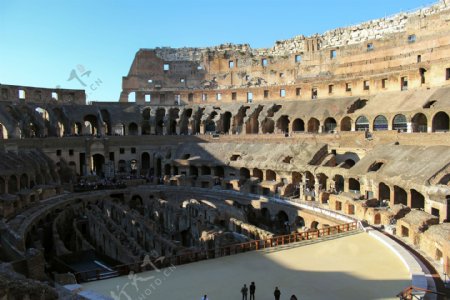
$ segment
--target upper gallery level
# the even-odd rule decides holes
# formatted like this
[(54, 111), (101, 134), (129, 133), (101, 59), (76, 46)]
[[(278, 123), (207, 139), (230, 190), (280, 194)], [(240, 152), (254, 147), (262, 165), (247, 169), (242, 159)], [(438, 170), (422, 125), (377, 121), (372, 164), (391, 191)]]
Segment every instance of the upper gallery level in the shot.
[(442, 0), (434, 4), (419, 10), (374, 20), (344, 28), (339, 28), (307, 37), (300, 35), (288, 40), (277, 41), (272, 48), (253, 49), (247, 44), (242, 45), (226, 44), (214, 47), (202, 48), (169, 48), (141, 49), (137, 52), (127, 76), (123, 78), (120, 102), (135, 101), (141, 104), (148, 102), (159, 104), (216, 102), (248, 102), (270, 100), (308, 100), (354, 96), (369, 96), (384, 92), (445, 86), (450, 83), (450, 10), (447, 0)]

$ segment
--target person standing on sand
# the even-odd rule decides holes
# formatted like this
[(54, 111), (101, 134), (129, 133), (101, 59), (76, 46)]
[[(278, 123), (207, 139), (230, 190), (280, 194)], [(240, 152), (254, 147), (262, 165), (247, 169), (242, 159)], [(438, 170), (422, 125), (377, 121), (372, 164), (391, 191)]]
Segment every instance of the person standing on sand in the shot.
[(279, 289), (277, 288), (279, 287), (276, 287), (274, 292), (275, 300), (280, 300), (281, 293)]
[(251, 299), (255, 300), (255, 291), (256, 289), (255, 284), (253, 281), (250, 286), (250, 300), (253, 300)]

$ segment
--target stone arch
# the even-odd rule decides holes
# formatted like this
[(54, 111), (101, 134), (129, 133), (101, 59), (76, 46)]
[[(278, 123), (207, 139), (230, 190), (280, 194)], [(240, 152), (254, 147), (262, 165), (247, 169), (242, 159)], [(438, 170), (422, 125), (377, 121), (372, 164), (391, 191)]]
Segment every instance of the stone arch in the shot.
[(224, 178), (225, 171), (223, 166), (217, 166), (215, 167), (214, 168), (214, 175), (220, 178)]
[(83, 118), (85, 129), (85, 131), (87, 134), (96, 135), (99, 133), (98, 130), (98, 120), (96, 116), (91, 114), (92, 115), (87, 115)]
[(171, 165), (167, 163), (164, 165), (164, 175), (171, 175)]
[(270, 211), (267, 207), (263, 207), (262, 209), (261, 207), (261, 222), (262, 224), (270, 226), (271, 224), (272, 219)]
[(155, 132), (157, 135), (161, 135), (164, 133), (164, 129), (165, 123), (164, 125), (164, 120), (166, 112), (164, 108), (158, 108), (156, 112), (155, 123)]
[(340, 131), (351, 131), (352, 123), (352, 119), (349, 117), (347, 116), (343, 118), (340, 123)]
[(289, 133), (289, 123), (290, 125), (289, 117), (286, 115), (282, 115), (277, 121), (277, 125), (276, 125), (278, 130), (282, 133)]
[(421, 193), (414, 189), (412, 189), (410, 190), (411, 196), (411, 208), (422, 209), (426, 208), (425, 207), (425, 199), (423, 195)]
[(0, 177), (0, 195), (5, 194), (6, 192), (6, 183), (4, 178), (2, 177)]
[(198, 168), (197, 166), (193, 166), (191, 165), (189, 169), (190, 173), (190, 176), (199, 176)]
[(320, 124), (319, 120), (315, 118), (310, 118), (308, 122), (308, 126), (307, 131), (310, 133), (317, 133), (319, 132)]
[(383, 115), (379, 115), (375, 117), (373, 124), (373, 131), (379, 131), (388, 130), (388, 122), (387, 118)]
[(418, 113), (414, 115), (412, 119), (412, 131), (415, 132), (427, 132), (428, 130), (428, 121), (426, 116), (422, 113)]
[(259, 179), (261, 181), (263, 181), (263, 171), (261, 169), (255, 168), (253, 170), (253, 177), (255, 177)]
[(266, 134), (267, 133), (274, 133), (274, 131), (275, 125), (273, 120), (269, 118), (267, 118), (263, 120), (261, 125), (262, 127), (262, 133)]
[(321, 190), (327, 190), (328, 176), (324, 175), (326, 174), (320, 173), (318, 175), (317, 173), (317, 177), (316, 175)]
[(266, 169), (266, 180), (271, 181), (276, 181), (276, 172), (272, 170), (268, 169), (267, 171)]
[(201, 165), (201, 174), (204, 175), (211, 175), (211, 168), (208, 166), (203, 165), (202, 167)]
[(406, 206), (407, 204), (407, 195), (406, 191), (402, 188), (398, 186), (395, 185), (394, 188), (394, 204), (402, 204)]
[(381, 223), (381, 215), (380, 213), (376, 213), (374, 216), (374, 224), (376, 225), (380, 225)]
[(169, 110), (169, 115), (168, 134), (172, 135), (176, 135), (177, 133), (177, 124), (179, 117), (179, 112), (180, 112), (179, 108), (173, 108)]
[(389, 203), (391, 199), (391, 191), (389, 186), (382, 182), (379, 183), (378, 192), (378, 197), (379, 201), (387, 200)]
[(231, 126), (231, 120), (232, 116), (231, 112), (226, 111), (222, 116), (222, 125), (221, 132), (225, 133), (223, 134), (227, 134), (230, 132)]
[(333, 176), (334, 186), (335, 191), (339, 193), (340, 192), (344, 191), (344, 177), (341, 175), (337, 174)]
[(356, 131), (365, 131), (369, 130), (369, 121), (367, 117), (363, 115), (361, 116), (360, 116), (356, 119), (355, 128)]
[(317, 221), (312, 221), (311, 224), (310, 228), (314, 230), (318, 230), (319, 222)]
[(358, 180), (354, 178), (349, 178), (349, 191), (355, 192), (356, 193), (360, 193), (360, 184), (359, 180)]
[(392, 129), (395, 130), (406, 132), (407, 130), (407, 120), (405, 115), (402, 114), (398, 114), (394, 116), (392, 124)]
[(281, 232), (282, 233), (289, 234), (291, 230), (290, 227), (289, 217), (287, 213), (285, 211), (281, 210), (277, 212), (276, 219), (276, 223), (277, 231)]
[(102, 118), (104, 127), (104, 131), (106, 135), (111, 135), (112, 133), (112, 127), (110, 114), (108, 110), (106, 109), (101, 109), (100, 113), (101, 113)]
[(306, 223), (305, 222), (304, 218), (300, 216), (296, 216), (294, 222), (295, 225), (299, 228), (304, 227)]
[(305, 187), (311, 190), (314, 190), (315, 184), (315, 177), (311, 172), (307, 171), (305, 173)]
[(11, 194), (16, 194), (18, 191), (18, 184), (17, 177), (15, 175), (11, 175), (9, 178), (8, 183), (8, 193)]
[(25, 189), (29, 187), (29, 184), (28, 175), (24, 173), (24, 174), (21, 175), (20, 180), (20, 190)]
[(249, 179), (250, 177), (250, 173), (249, 169), (242, 167), (240, 170), (240, 178), (243, 179)]
[(129, 122), (128, 129), (128, 135), (138, 135), (138, 125), (136, 123), (132, 122), (130, 124)]
[(141, 128), (142, 132), (142, 135), (150, 135), (151, 133), (151, 126), (149, 122), (144, 121), (142, 124), (142, 130)]
[(157, 157), (156, 161), (155, 172), (156, 177), (160, 178), (162, 175), (162, 161), (160, 157)]
[(78, 135), (82, 135), (82, 124), (79, 122), (75, 122), (73, 125), (73, 134)]
[(142, 117), (144, 121), (150, 121), (151, 115), (151, 108), (149, 107), (145, 107), (142, 111)]
[(295, 132), (304, 132), (305, 130), (305, 125), (303, 120), (299, 118), (298, 118), (294, 120), (292, 124), (292, 131)]
[(141, 155), (141, 172), (145, 174), (147, 174), (149, 172), (150, 168), (150, 154), (147, 152), (143, 152)]
[(183, 111), (180, 121), (180, 134), (185, 135), (189, 134), (189, 120), (192, 116), (193, 111), (192, 108), (188, 108)]
[(102, 176), (104, 171), (103, 168), (105, 161), (105, 157), (101, 154), (94, 154), (92, 157), (92, 163), (93, 169), (92, 169), (98, 176)]
[(324, 124), (324, 128), (325, 132), (333, 132), (335, 131), (337, 127), (337, 123), (335, 119), (331, 117), (329, 117), (325, 119)]
[(292, 171), (292, 183), (294, 186), (298, 186), (302, 181), (302, 174), (299, 172), (294, 171), (293, 173)]
[(448, 114), (442, 111), (440, 111), (433, 116), (432, 123), (432, 131), (435, 132), (448, 132), (449, 130), (450, 123)]

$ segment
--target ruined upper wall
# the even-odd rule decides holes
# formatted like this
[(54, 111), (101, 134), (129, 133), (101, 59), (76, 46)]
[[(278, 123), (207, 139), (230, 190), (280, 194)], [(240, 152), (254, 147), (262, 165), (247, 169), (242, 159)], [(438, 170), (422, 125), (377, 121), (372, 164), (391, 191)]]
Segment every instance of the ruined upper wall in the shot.
[(141, 49), (137, 52), (129, 72), (122, 84), (121, 102), (134, 101), (138, 103), (152, 102), (158, 104), (191, 103), (240, 101), (299, 100), (359, 96), (367, 97), (380, 93), (411, 89), (425, 89), (450, 85), (450, 6), (443, 0), (433, 5), (408, 13), (402, 13), (348, 27), (335, 29), (308, 37), (298, 36), (288, 40), (279, 41), (271, 48), (252, 49), (248, 44), (223, 44), (215, 47), (199, 48), (171, 48)]
[(0, 101), (10, 101), (14, 102), (21, 101), (33, 103), (42, 103), (57, 102), (79, 104), (86, 104), (86, 95), (84, 90), (68, 89), (61, 89), (59, 88), (53, 89), (38, 87), (21, 86), (11, 85), (4, 85), (0, 84)]
[(157, 56), (166, 61), (201, 61), (205, 55), (210, 55), (215, 52), (234, 51), (242, 52), (249, 55), (270, 55), (277, 56), (298, 53), (304, 51), (308, 51), (308, 40), (317, 40), (316, 45), (317, 49), (333, 48), (365, 42), (384, 38), (396, 33), (405, 32), (408, 28), (408, 23), (415, 22), (426, 21), (427, 17), (441, 12), (450, 9), (450, 0), (442, 0), (433, 5), (409, 12), (405, 12), (378, 19), (372, 20), (348, 27), (338, 28), (330, 30), (322, 34), (317, 34), (307, 37), (300, 35), (294, 37), (286, 40), (277, 41), (272, 48), (267, 48), (253, 49), (247, 44), (225, 44), (213, 47), (199, 48), (188, 47), (180, 48), (176, 48), (164, 47), (155, 49)]

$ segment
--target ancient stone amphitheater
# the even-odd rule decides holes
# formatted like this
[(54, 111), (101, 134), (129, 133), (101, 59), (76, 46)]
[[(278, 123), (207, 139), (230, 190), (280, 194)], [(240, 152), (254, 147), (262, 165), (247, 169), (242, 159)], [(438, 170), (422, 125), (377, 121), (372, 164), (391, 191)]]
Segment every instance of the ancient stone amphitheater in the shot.
[(0, 299), (49, 299), (79, 297), (61, 286), (138, 272), (286, 244), (300, 245), (305, 241), (364, 229), (391, 246), (409, 267), (411, 291), (429, 290), (427, 297), (445, 297), (431, 292), (445, 293), (444, 280), (450, 269), (450, 177), (450, 3), (441, 1), (425, 8), (307, 37), (297, 36), (289, 40), (279, 41), (270, 49), (253, 49), (248, 45), (226, 44), (208, 48), (160, 48), (139, 50), (123, 83), (119, 102), (86, 102), (85, 91), (6, 85), (0, 85), (0, 262)]

